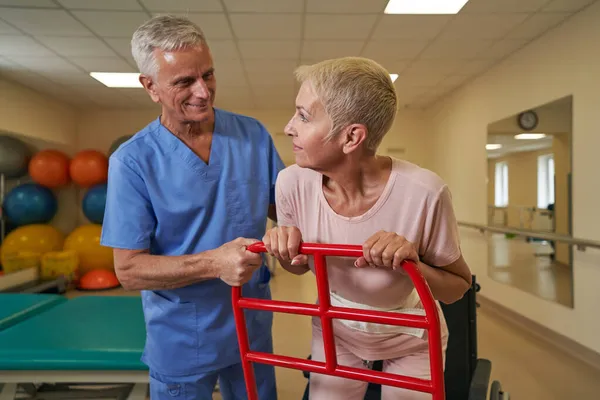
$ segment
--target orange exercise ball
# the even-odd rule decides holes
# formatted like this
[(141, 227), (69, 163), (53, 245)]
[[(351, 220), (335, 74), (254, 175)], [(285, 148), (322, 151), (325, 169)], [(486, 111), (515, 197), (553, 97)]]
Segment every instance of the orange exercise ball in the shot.
[(69, 167), (70, 161), (68, 156), (64, 153), (57, 150), (50, 149), (40, 151), (33, 156), (29, 163), (28, 171), (30, 176), (36, 183), (49, 188), (58, 188), (67, 185), (70, 181), (70, 176)]
[(70, 163), (70, 175), (72, 180), (78, 185), (85, 188), (108, 182), (107, 181), (108, 175), (108, 158), (102, 152), (95, 150), (84, 150), (77, 153)]
[(114, 271), (110, 271), (102, 269), (95, 269), (87, 272), (81, 277), (76, 287), (80, 290), (102, 290), (113, 289), (119, 287), (120, 283)]

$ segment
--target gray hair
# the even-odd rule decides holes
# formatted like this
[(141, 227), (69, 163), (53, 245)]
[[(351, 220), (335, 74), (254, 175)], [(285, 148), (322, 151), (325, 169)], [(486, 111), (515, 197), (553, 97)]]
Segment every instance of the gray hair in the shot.
[(131, 47), (132, 55), (136, 63), (141, 74), (155, 76), (158, 67), (153, 53), (156, 48), (167, 52), (202, 45), (208, 46), (205, 36), (201, 29), (187, 18), (168, 15), (160, 15), (152, 18), (141, 25), (134, 33), (131, 42)]

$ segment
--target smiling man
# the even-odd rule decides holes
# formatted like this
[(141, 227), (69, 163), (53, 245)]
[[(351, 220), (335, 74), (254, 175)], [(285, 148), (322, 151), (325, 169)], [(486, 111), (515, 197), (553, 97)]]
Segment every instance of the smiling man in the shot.
[[(268, 271), (261, 256), (250, 252), (245, 247), (264, 236), (267, 216), (275, 219), (274, 190), (277, 174), (284, 166), (266, 129), (255, 119), (215, 108), (216, 73), (209, 47), (200, 28), (185, 18), (159, 15), (138, 28), (132, 37), (132, 53), (140, 71), (140, 81), (151, 98), (161, 106), (161, 114), (111, 155), (105, 216), (103, 222), (102, 245), (114, 248), (115, 271), (125, 289), (142, 291), (147, 334), (143, 360), (149, 366), (151, 398), (155, 400), (178, 398), (193, 399), (210, 399), (218, 379), (224, 400), (246, 398), (244, 382), (231, 304), (231, 286), (244, 285), (244, 296), (266, 299), (271, 298)], [(253, 351), (272, 352), (272, 314), (247, 310), (248, 331)], [(257, 363), (255, 370), (260, 399), (276, 399), (274, 367)]]

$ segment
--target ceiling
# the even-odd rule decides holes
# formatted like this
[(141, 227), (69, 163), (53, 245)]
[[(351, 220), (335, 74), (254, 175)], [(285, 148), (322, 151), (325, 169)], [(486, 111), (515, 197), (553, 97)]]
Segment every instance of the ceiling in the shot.
[(163, 13), (184, 14), (201, 26), (209, 40), (217, 68), (217, 105), (231, 109), (288, 109), (293, 103), (297, 86), (293, 78), (293, 69), (298, 65), (334, 57), (359, 55), (375, 59), (392, 72), (400, 75), (396, 82), (402, 105), (417, 108), (426, 106), (471, 80), (512, 53), (559, 24), (595, 0), (470, 0), (458, 15), (437, 15), (417, 16), (383, 15), (387, 0), (0, 0), (0, 75), (80, 108), (95, 107), (133, 108), (150, 107), (152, 103), (143, 89), (108, 89), (88, 75), (92, 71), (115, 72), (138, 72), (129, 50), (129, 43), (133, 30), (151, 16)]

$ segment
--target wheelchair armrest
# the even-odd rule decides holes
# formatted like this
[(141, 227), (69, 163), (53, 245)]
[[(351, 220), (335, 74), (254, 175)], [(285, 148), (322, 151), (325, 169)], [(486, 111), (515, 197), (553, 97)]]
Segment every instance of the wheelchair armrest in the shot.
[(491, 373), (491, 367), (492, 365), (490, 361), (486, 359), (478, 359), (475, 370), (473, 374), (470, 386), (468, 400), (486, 400), (487, 398), (489, 384)]

